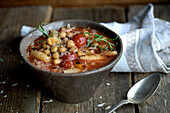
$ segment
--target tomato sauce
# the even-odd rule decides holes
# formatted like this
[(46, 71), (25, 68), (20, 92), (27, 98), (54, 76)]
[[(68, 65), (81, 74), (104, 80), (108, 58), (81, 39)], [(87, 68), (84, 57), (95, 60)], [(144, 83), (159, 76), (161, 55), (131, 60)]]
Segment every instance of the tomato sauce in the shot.
[[(87, 28), (66, 27), (59, 30), (52, 30), (48, 33), (49, 37), (45, 35), (46, 36), (43, 35), (38, 38), (31, 43), (27, 49), (27, 55), (30, 62), (34, 65), (40, 69), (53, 72), (66, 73), (75, 73), (84, 72), (92, 70), (97, 69), (106, 65), (113, 61), (117, 54), (116, 49), (116, 45), (115, 41), (111, 40), (112, 38), (109, 37), (105, 34), (96, 30), (88, 28)], [(55, 39), (55, 43), (51, 45), (50, 41), (51, 37)], [(117, 37), (112, 37), (115, 38)]]

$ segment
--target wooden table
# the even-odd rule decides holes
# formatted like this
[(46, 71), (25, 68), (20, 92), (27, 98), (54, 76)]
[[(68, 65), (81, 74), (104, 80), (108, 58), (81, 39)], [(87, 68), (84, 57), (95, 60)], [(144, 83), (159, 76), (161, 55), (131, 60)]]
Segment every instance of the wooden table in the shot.
[[(42, 113), (103, 113), (112, 106), (116, 105), (120, 101), (126, 98), (126, 94), (130, 87), (138, 81), (151, 73), (110, 73), (109, 77), (98, 89), (94, 96), (87, 101), (75, 104), (68, 104), (59, 102), (56, 100), (51, 99), (44, 88), (40, 86), (38, 82), (32, 77), (32, 71), (25, 66), (20, 56), (19, 51), (19, 44), (22, 38), (20, 35), (20, 30), (22, 25), (36, 26), (43, 21), (47, 23), (58, 20), (71, 18), (74, 19), (87, 19), (99, 22), (113, 22), (111, 21), (125, 22), (129, 20), (134, 14), (144, 6), (131, 6), (127, 8), (122, 8), (114, 6), (105, 7), (71, 8), (53, 8), (50, 6), (30, 6), (26, 7), (19, 7), (4, 9), (0, 8), (0, 112), (3, 113)], [(170, 95), (170, 74), (162, 74), (162, 79), (161, 84), (158, 90), (152, 98), (143, 104), (137, 105), (125, 105), (115, 111), (118, 113), (170, 113)], [(155, 5), (155, 16), (166, 20), (170, 21), (170, 5)]]

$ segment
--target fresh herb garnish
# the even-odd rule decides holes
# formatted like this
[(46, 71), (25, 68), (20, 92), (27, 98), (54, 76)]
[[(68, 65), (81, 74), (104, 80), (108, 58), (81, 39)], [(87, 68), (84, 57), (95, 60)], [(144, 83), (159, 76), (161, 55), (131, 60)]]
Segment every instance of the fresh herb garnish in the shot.
[(95, 36), (91, 41), (90, 38), (90, 33), (87, 32), (83, 35), (88, 34), (89, 34), (89, 36), (87, 42), (87, 47), (92, 46), (94, 47), (95, 45), (94, 44), (90, 45), (93, 41), (97, 41), (95, 42), (99, 41), (98, 42), (104, 41), (106, 43), (107, 47), (104, 49), (100, 48), (102, 47), (96, 46), (97, 47), (101, 49), (101, 51), (106, 50), (110, 47), (111, 50), (113, 50), (115, 49), (111, 46), (115, 46), (119, 43), (116, 42), (116, 44), (112, 44), (112, 43), (107, 40), (109, 40), (113, 41), (117, 39), (118, 38), (118, 34), (116, 38), (112, 39), (106, 39), (102, 38), (105, 36), (97, 34), (93, 35)]
[(84, 37), (87, 33), (89, 36), (87, 42), (87, 48), (91, 42), (90, 41), (90, 33), (89, 32), (85, 32), (84, 35)]
[(43, 27), (42, 27), (44, 23), (43, 21), (39, 26), (40, 27), (36, 27), (33, 29), (38, 29), (39, 31), (43, 33), (43, 35), (45, 35), (49, 38), (50, 37)]
[(46, 41), (47, 40), (40, 40), (38, 41), (34, 42), (37, 43), (38, 43)]

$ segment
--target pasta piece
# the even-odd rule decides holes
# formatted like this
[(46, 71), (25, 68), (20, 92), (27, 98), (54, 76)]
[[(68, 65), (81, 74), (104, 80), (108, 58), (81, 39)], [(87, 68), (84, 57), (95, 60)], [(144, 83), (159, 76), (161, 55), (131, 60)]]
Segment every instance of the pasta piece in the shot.
[(97, 54), (95, 55), (91, 55), (81, 56), (80, 59), (83, 60), (103, 60), (105, 57), (101, 55)]
[(73, 69), (68, 69), (64, 70), (64, 73), (77, 73), (81, 72), (81, 69), (75, 68), (71, 68)]
[(117, 51), (103, 51), (103, 54), (109, 56), (114, 56), (118, 54)]
[(32, 51), (32, 56), (35, 57), (35, 58), (45, 62), (47, 62), (47, 60), (48, 56), (44, 53), (40, 52), (36, 50)]

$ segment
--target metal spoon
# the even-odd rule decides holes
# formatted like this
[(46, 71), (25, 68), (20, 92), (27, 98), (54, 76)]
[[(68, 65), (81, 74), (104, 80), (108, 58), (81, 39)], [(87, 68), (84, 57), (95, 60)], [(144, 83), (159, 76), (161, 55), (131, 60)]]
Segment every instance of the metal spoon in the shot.
[(119, 107), (125, 104), (131, 103), (134, 104), (139, 104), (144, 102), (150, 98), (156, 91), (159, 85), (161, 79), (160, 74), (153, 74), (143, 79), (138, 82), (128, 91), (127, 98), (128, 98), (127, 100), (123, 100), (109, 111), (106, 113), (110, 113), (114, 111)]

